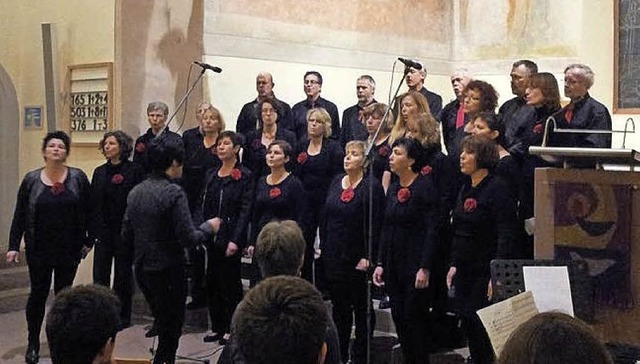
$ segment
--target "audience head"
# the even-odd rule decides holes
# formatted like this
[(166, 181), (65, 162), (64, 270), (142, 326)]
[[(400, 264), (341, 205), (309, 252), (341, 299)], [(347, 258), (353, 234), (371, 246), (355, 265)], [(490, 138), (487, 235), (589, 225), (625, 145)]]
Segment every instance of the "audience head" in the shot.
[(154, 139), (149, 143), (147, 151), (148, 164), (152, 172), (160, 175), (165, 174), (171, 178), (179, 178), (182, 174), (182, 166), (184, 159), (185, 150), (181, 139), (175, 138), (169, 138), (163, 135)]
[(472, 133), (476, 135), (484, 136), (495, 141), (498, 144), (504, 146), (505, 140), (505, 125), (501, 115), (492, 113), (480, 113), (473, 121), (474, 127)]
[(120, 303), (116, 295), (108, 288), (98, 285), (68, 287), (57, 295), (47, 316), (46, 325), (46, 333), (52, 361), (55, 364), (76, 364), (111, 363), (115, 342), (116, 335), (120, 326)]
[(612, 364), (613, 362), (605, 347), (590, 327), (580, 320), (559, 312), (544, 312), (536, 315), (520, 326), (510, 335), (501, 352), (497, 361), (498, 364), (559, 364), (570, 363), (593, 364)]
[(594, 73), (590, 67), (584, 64), (571, 64), (564, 70), (564, 95), (572, 100), (578, 100), (587, 94), (594, 82)]
[(331, 136), (332, 130), (332, 122), (331, 117), (327, 111), (323, 108), (313, 108), (308, 110), (306, 116), (308, 131), (308, 137), (317, 137), (321, 136), (327, 138)]
[(462, 102), (463, 96), (463, 91), (466, 86), (471, 80), (470, 75), (466, 69), (461, 69), (454, 71), (451, 75), (451, 84), (455, 95), (458, 100)]
[(461, 147), (462, 152), (460, 156), (460, 162), (461, 172), (467, 175), (471, 175), (477, 171), (483, 169), (492, 170), (499, 161), (499, 157), (495, 141), (486, 137), (477, 135), (469, 135), (463, 139)]
[(525, 93), (527, 104), (537, 108), (544, 107), (550, 110), (556, 110), (560, 109), (560, 100), (558, 83), (554, 75), (546, 72), (542, 72), (530, 76), (528, 86)]
[(119, 160), (127, 160), (131, 155), (133, 148), (133, 139), (124, 132), (120, 130), (110, 131), (105, 133), (99, 144), (99, 149), (106, 158), (110, 160), (116, 159)]
[(464, 110), (470, 117), (472, 121), (478, 113), (483, 112), (494, 112), (498, 104), (498, 94), (492, 85), (484, 81), (478, 80), (471, 80), (467, 85), (463, 93), (465, 95), (463, 104)]
[(321, 92), (323, 81), (322, 75), (316, 71), (307, 71), (304, 76), (304, 91), (307, 96), (307, 99), (314, 100), (318, 98)]
[(267, 72), (260, 72), (256, 78), (256, 89), (258, 93), (258, 98), (260, 99), (268, 97), (273, 97), (273, 90), (274, 84), (273, 79), (271, 74)]
[(361, 75), (357, 80), (356, 87), (357, 91), (358, 103), (362, 106), (366, 105), (372, 102), (374, 96), (376, 84), (372, 76), (368, 75)]
[(209, 104), (204, 110), (201, 115), (200, 122), (200, 129), (203, 134), (213, 134), (218, 133), (225, 130), (226, 125), (221, 113), (217, 108)]
[(71, 140), (68, 134), (63, 131), (55, 131), (47, 133), (43, 139), (42, 148), (42, 152), (45, 162), (49, 159), (53, 161), (65, 162), (70, 152), (71, 146)]
[(538, 72), (538, 68), (536, 64), (529, 60), (520, 60), (513, 63), (510, 75), (511, 79), (511, 85), (512, 93), (517, 96), (520, 97), (524, 96), (525, 91), (528, 84), (528, 80), (529, 76)]
[(404, 137), (395, 141), (392, 145), (392, 152), (389, 158), (389, 163), (391, 171), (397, 175), (400, 175), (410, 170), (414, 173), (418, 173), (423, 166), (422, 163), (422, 148), (418, 141), (410, 138), (404, 138)]
[(265, 225), (260, 232), (257, 238), (254, 255), (263, 277), (267, 277), (279, 275), (287, 275), (298, 276), (304, 260), (304, 253), (306, 245), (302, 231), (296, 222), (291, 220), (273, 221)]
[(267, 97), (259, 102), (259, 109), (261, 113), (260, 119), (263, 126), (271, 127), (277, 123), (279, 117), (280, 111), (275, 99)]
[(153, 132), (156, 133), (160, 131), (165, 125), (166, 119), (169, 112), (168, 106), (164, 103), (160, 101), (155, 101), (148, 104), (147, 111), (148, 122)]
[[(392, 128), (394, 118), (392, 110), (388, 110), (389, 109), (387, 105), (382, 103), (376, 103), (366, 106), (363, 110), (363, 118), (366, 122), (366, 126), (369, 136), (373, 136), (381, 122), (383, 124), (380, 131), (380, 135), (384, 136), (389, 134)], [(383, 116), (388, 112), (386, 119), (383, 122)]]
[(239, 353), (247, 364), (273, 364), (288, 363), (311, 364), (323, 363), (326, 352), (326, 331), (329, 318), (328, 311), (319, 292), (308, 282), (298, 277), (286, 276), (275, 276), (264, 280), (248, 292), (235, 311), (232, 321), (232, 335), (236, 341)]

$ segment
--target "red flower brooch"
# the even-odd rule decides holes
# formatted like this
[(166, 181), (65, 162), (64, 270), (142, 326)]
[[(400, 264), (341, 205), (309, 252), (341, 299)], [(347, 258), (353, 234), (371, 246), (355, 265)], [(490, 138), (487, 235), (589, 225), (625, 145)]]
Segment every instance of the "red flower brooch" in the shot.
[(342, 191), (340, 198), (342, 202), (346, 203), (350, 203), (349, 202), (354, 199), (355, 193), (352, 187), (348, 187)]
[(242, 175), (242, 174), (241, 170), (237, 168), (233, 168), (230, 173), (231, 178), (236, 181), (241, 179)]
[(541, 134), (543, 131), (543, 125), (541, 124), (535, 124), (533, 128), (533, 132), (536, 134)]
[(386, 157), (388, 156), (390, 151), (388, 146), (386, 145), (382, 145), (378, 150), (378, 155), (381, 157)]
[(269, 191), (269, 195), (271, 199), (276, 198), (282, 194), (281, 188), (275, 187)]
[(463, 207), (464, 211), (468, 213), (473, 212), (477, 207), (477, 200), (473, 198), (467, 198), (464, 202)]
[(305, 152), (300, 152), (297, 158), (297, 162), (300, 164), (304, 164), (307, 160), (308, 158), (308, 154)]
[(135, 147), (136, 152), (141, 153), (143, 153), (146, 149), (146, 147), (144, 143), (140, 142), (138, 142)]
[(64, 184), (60, 182), (55, 182), (51, 187), (51, 192), (55, 195), (59, 195), (65, 192), (66, 189)]
[(121, 184), (123, 182), (124, 178), (125, 177), (121, 174), (117, 173), (112, 176), (111, 183), (117, 185)]
[(403, 203), (407, 202), (410, 198), (411, 196), (411, 192), (409, 189), (409, 188), (404, 187), (400, 189), (399, 189), (397, 193), (397, 196), (398, 202)]
[(428, 175), (432, 173), (432, 167), (428, 165), (427, 165), (423, 167), (420, 172), (423, 176), (426, 175)]

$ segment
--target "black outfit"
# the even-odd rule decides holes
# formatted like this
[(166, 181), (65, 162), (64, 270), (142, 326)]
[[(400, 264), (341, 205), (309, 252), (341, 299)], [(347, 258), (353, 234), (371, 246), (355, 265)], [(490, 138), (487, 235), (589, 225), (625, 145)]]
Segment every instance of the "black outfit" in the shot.
[[(222, 177), (218, 175), (219, 167), (209, 171), (206, 176), (202, 198), (202, 215), (204, 219), (219, 217), (222, 221), (220, 228), (214, 242), (207, 247), (208, 260), (207, 279), (208, 306), (213, 333), (229, 333), (232, 315), (237, 305), (242, 300), (241, 263), (242, 251), (246, 244), (247, 230), (251, 216), (254, 188), (253, 178), (250, 171), (244, 167), (236, 165), (229, 176)], [(225, 253), (229, 242), (235, 243), (238, 247), (237, 252), (232, 256), (226, 258)]]
[(441, 124), (444, 142), (448, 155), (452, 157), (453, 159), (458, 160), (460, 153), (460, 144), (465, 135), (464, 130), (464, 126), (469, 122), (466, 113), (463, 126), (459, 127), (456, 126), (457, 120), (457, 113), (462, 103), (456, 99), (452, 101), (443, 108), (439, 116), (439, 120)]
[(202, 190), (205, 174), (208, 170), (220, 166), (220, 161), (217, 157), (217, 152), (215, 143), (207, 149), (204, 144), (204, 136), (201, 132), (199, 127), (186, 130), (183, 134), (182, 138), (185, 150), (185, 158), (183, 166), (183, 170), (182, 185), (187, 195), (189, 207), (192, 212), (197, 208), (197, 201)]
[[(316, 155), (309, 155), (307, 151), (310, 143), (309, 140), (301, 144), (298, 150), (294, 155), (295, 162), (293, 172), (296, 177), (301, 181), (305, 189), (307, 200), (305, 204), (307, 209), (305, 216), (309, 219), (305, 231), (305, 238), (307, 245), (304, 262), (302, 270), (302, 277), (314, 283), (313, 270), (314, 256), (315, 252), (314, 247), (314, 243), (317, 229), (321, 223), (321, 217), (327, 196), (327, 192), (331, 183), (332, 179), (343, 171), (343, 165), (344, 153), (338, 142), (333, 140), (324, 138), (320, 152)], [(319, 239), (322, 240), (322, 234)], [(315, 277), (320, 279), (323, 277)]]
[[(148, 164), (147, 155), (147, 150), (149, 143), (157, 137), (152, 131), (150, 127), (146, 132), (146, 133), (137, 138), (135, 142), (134, 153), (133, 158), (133, 162), (138, 163), (146, 174), (150, 174), (150, 168)], [(160, 137), (163, 137), (172, 139), (182, 141), (180, 135), (165, 128)]]
[(307, 111), (313, 108), (324, 108), (329, 114), (331, 118), (332, 128), (331, 138), (333, 139), (340, 140), (341, 131), (338, 110), (335, 104), (319, 96), (317, 100), (313, 101), (305, 100), (299, 102), (294, 105), (292, 109), (293, 117), (293, 121), (296, 137), (299, 143), (308, 139), (307, 130), (307, 118), (306, 120)]
[(373, 156), (372, 169), (374, 177), (379, 181), (382, 181), (382, 177), (385, 171), (389, 171), (389, 157), (392, 151), (391, 147), (389, 143), (388, 135), (380, 144), (375, 145), (372, 150)]
[(123, 222), (122, 237), (125, 245), (134, 245), (134, 266), (137, 282), (151, 310), (155, 320), (154, 326), (158, 331), (159, 337), (157, 350), (154, 359), (154, 363), (175, 363), (175, 355), (178, 345), (184, 319), (185, 302), (184, 247), (198, 243), (204, 243), (212, 234), (212, 227), (207, 223), (203, 223), (199, 230), (194, 227), (188, 208), (186, 195), (181, 187), (171, 182), (167, 176), (154, 173), (132, 190), (127, 198), (127, 206)]
[(513, 259), (514, 242), (517, 235), (515, 226), (516, 222), (516, 206), (510, 195), (508, 188), (502, 179), (490, 173), (476, 186), (472, 187), (470, 181), (461, 188), (453, 213), (453, 242), (451, 258), (451, 265), (458, 269), (452, 283), (455, 288), (455, 301), (469, 341), (469, 347), (474, 364), (493, 363), (493, 350), (486, 332), (476, 312), (479, 309), (488, 306), (487, 291), (490, 278), (490, 260), (495, 259)]
[[(607, 108), (602, 104), (594, 99), (587, 93), (583, 98), (575, 102), (572, 102), (554, 115), (558, 128), (584, 129), (591, 130), (612, 130), (612, 123), (611, 116)], [(551, 146), (587, 148), (611, 148), (612, 138), (611, 134), (584, 134), (568, 133), (566, 134), (555, 134), (551, 141)], [(568, 117), (568, 110), (571, 110), (572, 117)]]
[[(385, 211), (378, 262), (384, 268), (383, 277), (390, 299), (392, 315), (406, 363), (423, 363), (436, 348), (434, 340), (435, 333), (430, 327), (429, 311), (431, 306), (431, 288), (415, 289), (416, 272), (420, 269), (432, 270), (437, 247), (438, 195), (431, 178), (419, 174), (409, 187), (401, 187), (397, 179), (392, 182), (387, 192)], [(433, 280), (429, 279), (431, 285)]]
[(435, 93), (428, 90), (424, 86), (418, 91), (426, 98), (428, 102), (431, 114), (436, 118), (439, 116), (442, 110), (442, 97)]
[(344, 110), (342, 117), (342, 123), (340, 140), (343, 149), (350, 140), (360, 140), (364, 141), (367, 140), (368, 132), (365, 124), (366, 120), (363, 121), (362, 112), (365, 107), (377, 102), (375, 99), (363, 107), (358, 104), (354, 105)]
[(512, 155), (508, 155), (499, 159), (499, 160), (494, 170), (494, 174), (501, 177), (506, 183), (508, 188), (511, 199), (515, 202), (519, 201), (519, 196), (521, 185), (521, 181), (522, 175), (520, 166)]
[[(260, 129), (248, 133), (245, 140), (243, 160), (243, 165), (247, 167), (252, 172), (254, 180), (257, 181), (260, 177), (268, 175), (270, 171), (269, 167), (267, 166), (265, 157), (267, 152), (267, 147), (261, 143), (263, 131)], [(275, 140), (284, 140), (290, 144), (292, 148), (292, 152), (296, 150), (296, 137), (294, 133), (277, 125)], [(292, 162), (290, 161), (287, 165), (287, 170), (291, 166)]]
[(505, 124), (505, 147), (512, 155), (518, 159), (520, 159), (521, 155), (528, 152), (525, 146), (521, 145), (523, 136), (522, 135), (522, 128), (525, 128), (529, 121), (528, 113), (532, 111), (534, 107), (526, 106), (527, 102), (524, 96), (516, 96), (501, 105), (498, 112), (502, 117)]
[[(378, 246), (384, 205), (384, 192), (379, 181), (365, 177), (354, 189), (343, 189), (342, 183), (343, 175), (338, 175), (333, 181), (328, 191), (321, 230), (324, 237), (321, 243), (321, 247), (325, 273), (331, 294), (333, 309), (333, 316), (339, 333), (342, 362), (346, 363), (349, 359), (349, 346), (353, 316), (355, 316), (356, 336), (353, 348), (353, 363), (366, 363), (367, 335), (372, 335), (373, 331), (367, 333), (367, 307), (371, 308), (371, 329), (375, 329), (375, 317), (370, 300), (367, 300), (367, 272), (354, 269), (362, 258), (373, 261)], [(369, 220), (370, 182), (373, 181), (373, 219)], [(369, 226), (372, 230), (372, 251), (369, 253)]]
[(92, 246), (94, 238), (87, 235), (87, 219), (90, 211), (89, 207), (90, 185), (84, 172), (76, 168), (68, 167), (67, 177), (63, 183), (52, 186), (45, 185), (40, 178), (43, 168), (32, 171), (26, 174), (19, 188), (9, 239), (8, 251), (19, 251), (21, 240), (24, 236), (26, 257), (30, 275), (30, 292), (27, 303), (26, 314), (28, 329), (28, 351), (38, 353), (40, 332), (45, 313), (45, 304), (50, 291), (53, 272), (54, 278), (54, 290), (56, 294), (62, 289), (72, 285), (81, 257), (82, 246)]
[(266, 176), (261, 177), (256, 186), (252, 224), (252, 231), (250, 241), (250, 245), (255, 245), (257, 236), (263, 227), (271, 221), (293, 220), (299, 224), (304, 233), (308, 222), (305, 216), (306, 212), (306, 199), (304, 187), (300, 181), (293, 175), (289, 175), (277, 185), (269, 185), (266, 181)]
[(91, 202), (93, 211), (92, 226), (93, 234), (97, 239), (94, 253), (93, 282), (109, 287), (111, 286), (111, 270), (113, 261), (114, 269), (113, 289), (122, 303), (120, 316), (122, 327), (129, 327), (131, 319), (131, 310), (133, 287), (133, 246), (124, 244), (121, 238), (122, 221), (125, 212), (128, 194), (134, 187), (143, 180), (143, 172), (139, 165), (125, 159), (115, 166), (109, 161), (94, 170), (91, 185)]
[[(245, 104), (242, 108), (238, 117), (236, 125), (236, 132), (240, 133), (246, 136), (249, 132), (257, 130), (262, 128), (261, 115), (261, 110), (259, 110), (259, 102), (257, 98), (256, 99)], [(294, 132), (293, 114), (290, 106), (285, 102), (275, 98), (274, 96), (276, 110), (277, 108), (278, 120), (278, 125), (290, 131)]]

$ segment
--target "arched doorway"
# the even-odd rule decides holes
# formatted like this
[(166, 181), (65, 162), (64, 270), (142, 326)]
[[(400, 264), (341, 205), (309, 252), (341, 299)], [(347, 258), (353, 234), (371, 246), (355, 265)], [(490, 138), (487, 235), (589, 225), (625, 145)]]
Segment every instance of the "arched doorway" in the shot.
[(6, 251), (8, 243), (9, 232), (19, 181), (19, 139), (20, 117), (16, 90), (12, 81), (9, 75), (0, 64), (0, 251)]

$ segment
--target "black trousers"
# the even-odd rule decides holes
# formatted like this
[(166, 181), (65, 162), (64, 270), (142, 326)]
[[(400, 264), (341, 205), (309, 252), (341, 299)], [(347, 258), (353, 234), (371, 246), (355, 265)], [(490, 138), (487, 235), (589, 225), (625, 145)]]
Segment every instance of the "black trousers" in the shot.
[[(354, 271), (352, 275), (339, 280), (329, 280), (328, 283), (333, 309), (333, 317), (338, 333), (340, 348), (340, 352), (343, 363), (347, 363), (349, 359), (349, 346), (351, 334), (351, 329), (355, 317), (355, 338), (352, 350), (353, 355), (352, 360), (355, 364), (366, 363), (367, 345), (367, 339), (372, 337), (376, 322), (375, 315), (371, 301), (367, 299), (367, 277), (365, 272), (358, 272)], [(371, 308), (370, 326), (371, 330), (367, 331), (367, 307)]]
[(39, 350), (39, 341), (40, 333), (45, 313), (46, 301), (50, 291), (51, 283), (53, 273), (54, 293), (57, 294), (63, 289), (72, 285), (77, 271), (78, 263), (74, 261), (59, 263), (53, 263), (45, 262), (34, 259), (28, 259), (28, 264), (31, 290), (27, 302), (26, 313), (26, 317), (28, 329), (28, 348)]
[(155, 326), (158, 331), (158, 346), (153, 360), (153, 364), (175, 364), (175, 357), (178, 347), (184, 321), (185, 305), (186, 296), (184, 266), (180, 264), (160, 270), (145, 270), (143, 266), (135, 266), (135, 272), (138, 285), (150, 307), (155, 320)]
[(243, 290), (241, 279), (241, 252), (239, 251), (233, 257), (225, 257), (221, 247), (215, 246), (208, 250), (209, 258), (209, 262), (207, 270), (207, 301), (209, 313), (211, 321), (211, 330), (215, 333), (230, 333), (231, 319), (237, 305), (242, 300)]
[(119, 240), (102, 241), (95, 246), (94, 253), (93, 278), (94, 283), (103, 285), (107, 287), (111, 287), (111, 270), (113, 264), (114, 270), (113, 289), (121, 301), (121, 305), (120, 319), (123, 327), (129, 327), (131, 320), (131, 314), (133, 287), (133, 260), (132, 253), (120, 246), (119, 237), (115, 237)]

